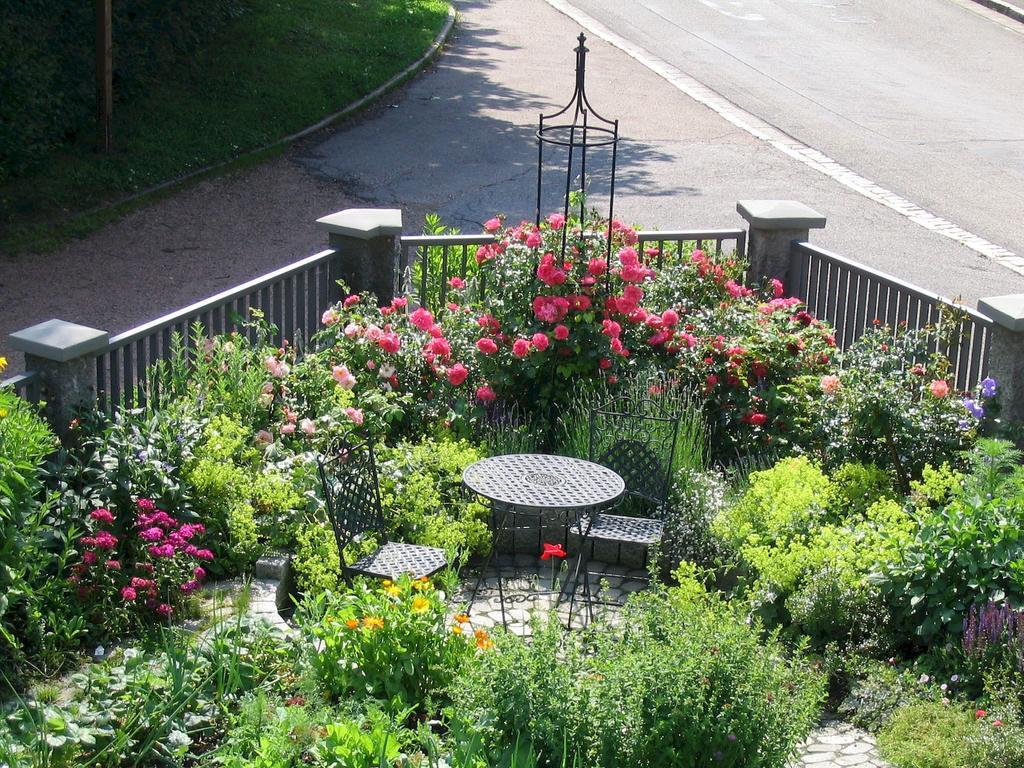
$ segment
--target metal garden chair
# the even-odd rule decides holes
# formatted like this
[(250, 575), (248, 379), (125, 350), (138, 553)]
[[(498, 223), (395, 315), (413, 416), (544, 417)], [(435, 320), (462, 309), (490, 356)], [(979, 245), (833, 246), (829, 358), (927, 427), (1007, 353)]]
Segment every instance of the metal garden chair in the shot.
[[(594, 558), (594, 549), (597, 542), (610, 542), (618, 545), (617, 555), (620, 560), (624, 544), (638, 545), (644, 547), (644, 564), (646, 568), (651, 548), (661, 543), (665, 523), (660, 519), (668, 498), (680, 416), (667, 413), (661, 405), (650, 399), (635, 399), (622, 397), (591, 410), (589, 429), (589, 460), (613, 470), (624, 479), (626, 491), (616, 511), (627, 511), (631, 514), (610, 514), (603, 512), (590, 515), (572, 527), (571, 532), (580, 537), (582, 568), (584, 578), (583, 599), (588, 605), (592, 617), (594, 603), (604, 603), (591, 595), (590, 576), (612, 575), (588, 570), (587, 560)], [(588, 541), (590, 546), (589, 559), (586, 553)]]
[[(347, 579), (360, 575), (393, 580), (404, 574), (417, 578), (432, 576), (449, 565), (444, 551), (435, 548), (386, 540), (386, 531), (382, 510), (373, 447), (368, 441), (356, 446), (340, 445), (329, 458), (319, 457), (319, 472), (326, 506), (337, 542), (343, 574)], [(373, 552), (348, 565), (344, 559), (345, 547), (368, 533), (377, 533), (383, 543)]]

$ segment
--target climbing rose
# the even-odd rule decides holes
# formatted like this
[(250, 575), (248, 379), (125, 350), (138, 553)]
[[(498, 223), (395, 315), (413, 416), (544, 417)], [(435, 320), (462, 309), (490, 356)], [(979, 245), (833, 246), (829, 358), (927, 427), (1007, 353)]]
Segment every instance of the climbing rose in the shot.
[(570, 334), (569, 329), (564, 325), (559, 324), (555, 327), (554, 331), (554, 335), (555, 339), (562, 341), (566, 340)]
[(364, 421), (364, 412), (360, 409), (352, 407), (346, 407), (345, 412), (346, 416), (357, 426), (361, 426)]
[(524, 243), (530, 248), (535, 248), (540, 246), (542, 242), (539, 232), (536, 231), (529, 233)]
[(940, 399), (945, 397), (949, 394), (950, 390), (948, 383), (944, 380), (933, 380), (930, 385), (929, 388), (933, 396)]
[(401, 339), (395, 332), (387, 332), (377, 342), (379, 347), (384, 351), (391, 354), (397, 353), (401, 346)]
[(490, 355), (497, 351), (497, 346), (494, 341), (488, 338), (481, 338), (476, 342), (476, 346), (481, 353), (485, 355)]
[(535, 349), (542, 352), (548, 348), (550, 341), (548, 337), (543, 333), (537, 332), (532, 337), (532, 343)]
[(449, 383), (454, 386), (459, 386), (465, 381), (468, 375), (468, 371), (462, 363), (457, 363), (448, 370), (447, 377)]
[(347, 390), (351, 390), (356, 383), (356, 379), (345, 365), (335, 365), (332, 370), (332, 375), (338, 385)]
[(423, 331), (428, 331), (434, 323), (434, 316), (430, 311), (420, 307), (412, 312), (409, 316), (410, 322), (416, 327)]
[(662, 322), (667, 326), (675, 326), (679, 321), (679, 315), (675, 310), (667, 309), (661, 315)]
[(838, 375), (826, 375), (821, 377), (819, 384), (821, 389), (825, 394), (832, 395), (839, 391), (841, 387), (841, 381)]
[(338, 322), (340, 316), (336, 309), (332, 307), (323, 312), (321, 320), (323, 325), (332, 325)]
[(589, 262), (587, 271), (590, 276), (597, 277), (603, 275), (607, 270), (607, 260), (600, 258), (592, 258)]
[(346, 297), (343, 303), (344, 308), (348, 308), (352, 306), (360, 301), (360, 297), (354, 294)]
[(564, 226), (566, 218), (562, 213), (552, 213), (547, 217), (547, 221), (553, 230), (559, 230)]
[(513, 355), (519, 358), (525, 357), (530, 352), (530, 342), (522, 338), (518, 338), (513, 344), (512, 351)]
[(569, 301), (565, 297), (557, 296), (536, 296), (533, 301), (533, 310), (536, 318), (544, 322), (557, 323), (562, 321), (568, 313), (569, 307)]
[(496, 394), (490, 386), (485, 384), (479, 387), (476, 391), (476, 397), (479, 401), (487, 403), (494, 401), (496, 398)]
[(484, 230), (489, 233), (494, 233), (501, 228), (501, 221), (497, 216), (486, 221), (483, 225)]
[(288, 365), (274, 355), (266, 357), (264, 362), (267, 370), (271, 375), (277, 378), (283, 378), (288, 375), (290, 369)]

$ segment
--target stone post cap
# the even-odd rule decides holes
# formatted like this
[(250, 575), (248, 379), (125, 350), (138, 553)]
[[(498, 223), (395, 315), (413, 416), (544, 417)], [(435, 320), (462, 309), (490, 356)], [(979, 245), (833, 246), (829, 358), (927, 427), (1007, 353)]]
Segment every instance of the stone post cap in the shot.
[(353, 208), (340, 211), (318, 219), (316, 223), (319, 228), (329, 233), (363, 239), (369, 239), (381, 236), (398, 235), (402, 233), (402, 214), (400, 209)]
[(989, 317), (1001, 326), (1016, 332), (1024, 331), (1024, 294), (1014, 294), (983, 298), (978, 300), (978, 310), (983, 314)]
[(103, 350), (109, 345), (109, 332), (57, 319), (52, 319), (10, 334), (8, 338), (10, 345), (13, 349), (45, 359), (57, 362), (66, 362), (85, 355)]
[(824, 228), (826, 224), (826, 217), (803, 203), (791, 200), (742, 200), (737, 202), (736, 210), (752, 227), (765, 230), (817, 229)]

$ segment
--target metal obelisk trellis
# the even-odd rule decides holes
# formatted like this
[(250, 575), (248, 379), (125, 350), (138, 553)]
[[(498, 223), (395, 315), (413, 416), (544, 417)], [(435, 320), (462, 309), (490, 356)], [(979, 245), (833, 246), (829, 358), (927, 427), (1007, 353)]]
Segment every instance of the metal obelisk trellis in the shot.
[[(559, 111), (549, 115), (541, 114), (536, 135), (538, 140), (538, 159), (536, 223), (539, 227), (541, 217), (544, 152), (544, 144), (568, 147), (563, 214), (568, 220), (572, 187), (574, 151), (580, 153), (580, 226), (584, 228), (586, 213), (586, 178), (588, 149), (607, 146), (612, 147), (608, 216), (610, 222), (613, 217), (618, 136), (618, 120), (609, 120), (601, 116), (590, 104), (585, 90), (586, 56), (585, 35), (580, 32), (576, 54), (576, 67), (575, 90), (568, 104)], [(567, 243), (568, 227), (563, 227), (561, 249), (564, 258)], [(568, 113), (572, 110), (572, 122), (550, 122)], [(610, 262), (611, 240), (609, 231), (607, 239), (607, 254)]]

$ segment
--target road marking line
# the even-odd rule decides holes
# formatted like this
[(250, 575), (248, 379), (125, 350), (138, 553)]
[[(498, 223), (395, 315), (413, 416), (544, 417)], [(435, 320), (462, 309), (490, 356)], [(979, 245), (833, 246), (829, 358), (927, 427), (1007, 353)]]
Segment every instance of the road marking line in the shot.
[(844, 186), (895, 211), (916, 224), (955, 241), (1016, 273), (1024, 275), (1024, 261), (1013, 252), (928, 211), (906, 198), (875, 183), (734, 104), (660, 57), (620, 36), (593, 17), (564, 0), (544, 0), (550, 5), (608, 43), (624, 52), (691, 98), (707, 107), (737, 127), (809, 167), (835, 180)]

